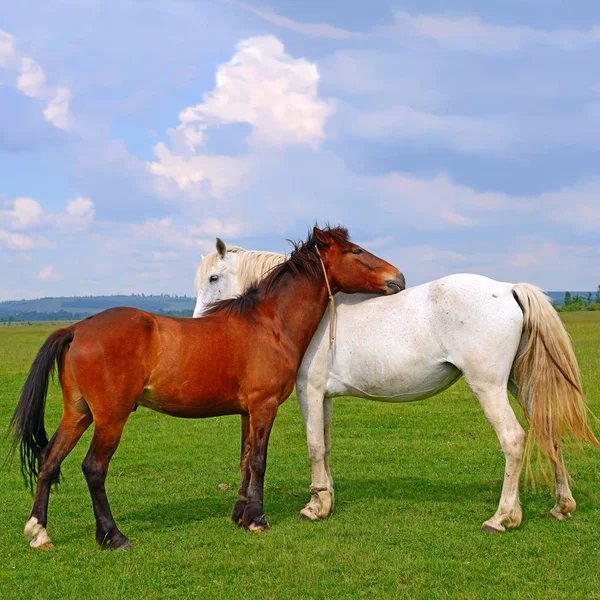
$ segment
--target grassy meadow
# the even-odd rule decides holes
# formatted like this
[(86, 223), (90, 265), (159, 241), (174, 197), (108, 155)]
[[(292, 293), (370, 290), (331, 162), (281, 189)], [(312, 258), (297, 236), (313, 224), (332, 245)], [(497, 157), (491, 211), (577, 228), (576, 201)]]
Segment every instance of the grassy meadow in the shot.
[[(505, 462), (498, 442), (473, 395), (462, 381), (441, 395), (419, 403), (392, 405), (347, 398), (334, 400), (332, 469), (336, 486), (336, 510), (330, 518), (314, 524), (296, 519), (308, 496), (310, 469), (300, 414), (294, 396), (281, 407), (271, 438), (264, 504), (273, 530), (258, 534), (239, 530), (228, 520), (238, 483), (239, 417), (193, 420), (174, 419), (141, 408), (130, 417), (107, 479), (107, 489), (117, 523), (136, 548), (130, 553), (113, 553), (96, 548), (91, 500), (80, 467), (91, 437), (90, 429), (63, 464), (64, 482), (51, 494), (48, 530), (56, 548), (43, 553), (31, 550), (21, 532), (33, 502), (16, 464), (0, 473), (0, 599), (107, 598), (244, 598), (248, 599), (335, 598), (600, 598), (600, 450), (589, 448), (585, 454), (567, 450), (566, 457), (578, 510), (567, 523), (547, 519), (554, 493), (545, 485), (521, 490), (524, 518), (522, 526), (503, 535), (480, 534), (479, 526), (497, 510)], [(4, 434), (33, 357), (55, 325), (0, 326), (0, 431)], [(562, 314), (574, 342), (590, 406), (600, 416), (600, 312)], [(46, 428), (52, 434), (62, 413), (59, 390), (53, 384), (46, 408)], [(7, 454), (10, 442), (3, 434), (0, 440), (0, 458)]]

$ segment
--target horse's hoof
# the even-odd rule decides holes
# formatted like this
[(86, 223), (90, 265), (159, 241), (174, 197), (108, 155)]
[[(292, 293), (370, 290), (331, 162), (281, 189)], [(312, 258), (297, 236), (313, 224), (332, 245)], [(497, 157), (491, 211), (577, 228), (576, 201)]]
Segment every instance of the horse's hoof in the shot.
[(271, 526), (265, 521), (264, 523), (252, 523), (248, 526), (248, 530), (254, 532), (267, 531), (271, 530)]
[(126, 539), (120, 543), (114, 546), (112, 542), (111, 542), (110, 546), (110, 550), (115, 551), (125, 551), (132, 550), (133, 546), (129, 540), (127, 539)]
[(29, 544), (31, 548), (37, 550), (45, 550), (54, 549), (55, 547), (52, 543), (51, 541), (46, 542), (39, 544), (35, 544), (35, 540), (31, 540), (33, 541)]
[(570, 512), (564, 513), (557, 511), (551, 510), (548, 516), (549, 519), (554, 520), (558, 520), (560, 521), (569, 519), (572, 516)]
[(307, 521), (318, 521), (318, 517), (312, 510), (304, 509), (300, 512), (298, 519), (300, 520)]
[(484, 533), (504, 533), (506, 530), (503, 526), (499, 526), (493, 525), (487, 522), (486, 521), (481, 528), (481, 532)]

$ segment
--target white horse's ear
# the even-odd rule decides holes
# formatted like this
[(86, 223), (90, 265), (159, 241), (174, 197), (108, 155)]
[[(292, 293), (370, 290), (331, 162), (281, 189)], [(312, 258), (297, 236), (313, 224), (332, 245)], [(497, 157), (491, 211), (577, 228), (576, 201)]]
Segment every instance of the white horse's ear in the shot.
[(224, 242), (219, 238), (217, 236), (216, 241), (216, 249), (218, 253), (221, 258), (224, 258), (226, 251), (226, 246)]
[(200, 260), (203, 261), (205, 257), (205, 255), (201, 253), (200, 256)]

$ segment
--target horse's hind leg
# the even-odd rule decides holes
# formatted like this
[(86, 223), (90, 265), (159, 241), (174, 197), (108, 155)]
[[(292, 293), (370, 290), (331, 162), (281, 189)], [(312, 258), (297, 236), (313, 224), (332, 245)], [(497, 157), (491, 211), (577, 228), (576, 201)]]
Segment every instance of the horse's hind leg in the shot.
[(488, 420), (496, 432), (505, 457), (506, 465), (501, 497), (498, 508), (493, 517), (483, 523), (482, 532), (504, 532), (507, 527), (511, 528), (520, 525), (522, 518), (522, 512), (519, 501), (519, 481), (521, 472), (525, 438), (525, 432), (519, 423), (509, 402), (505, 382), (491, 382), (488, 373), (482, 382), (475, 382), (465, 373), (467, 382), (477, 397)]
[[(556, 449), (557, 461), (551, 461), (555, 482), (555, 487), (556, 503), (549, 513), (549, 518), (560, 520), (564, 520), (569, 518), (576, 508), (576, 503), (573, 497), (569, 484), (564, 463), (560, 441), (555, 444)], [(509, 382), (509, 389), (516, 400), (519, 400), (519, 392), (517, 383), (512, 378)], [(527, 411), (530, 404), (526, 401), (521, 403)]]
[(83, 462), (82, 467), (89, 489), (92, 500), (94, 513), (96, 520), (96, 541), (101, 546), (108, 546), (112, 550), (126, 550), (133, 547), (129, 540), (118, 529), (111, 512), (105, 488), (105, 481), (110, 461), (119, 444), (126, 418), (116, 422), (96, 422), (93, 438), (88, 452)]
[(555, 481), (556, 499), (556, 503), (549, 513), (549, 517), (558, 520), (564, 520), (571, 517), (571, 513), (575, 511), (576, 507), (576, 503), (572, 495), (569, 485), (560, 444), (559, 442), (556, 446), (557, 462), (551, 460)]
[(60, 465), (92, 422), (92, 416), (88, 409), (80, 413), (70, 405), (65, 403), (65, 411), (57, 430), (40, 457), (40, 465), (33, 507), (29, 518), (25, 526), (24, 535), (30, 540), (30, 547), (37, 549), (45, 549), (54, 547), (47, 532), (47, 514), (50, 490), (53, 483), (58, 483), (60, 475)]

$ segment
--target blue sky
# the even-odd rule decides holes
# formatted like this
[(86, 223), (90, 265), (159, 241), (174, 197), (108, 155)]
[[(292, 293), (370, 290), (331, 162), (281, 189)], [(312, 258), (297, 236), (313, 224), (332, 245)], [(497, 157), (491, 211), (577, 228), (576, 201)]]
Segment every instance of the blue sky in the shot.
[(55, 295), (146, 292), (192, 294), (194, 273), (201, 254), (213, 249), (215, 235), (245, 248), (286, 251), (286, 238), (301, 239), (315, 220), (347, 224), (354, 239), (403, 269), (410, 286), (455, 272), (476, 272), (507, 281), (530, 281), (548, 289), (595, 290), (600, 279), (600, 11), (597, 1), (522, 0), (482, 2), (318, 0), (227, 1), (207, 0), (124, 0), (118, 3), (60, 1), (7, 3), (0, 2), (0, 300)]

